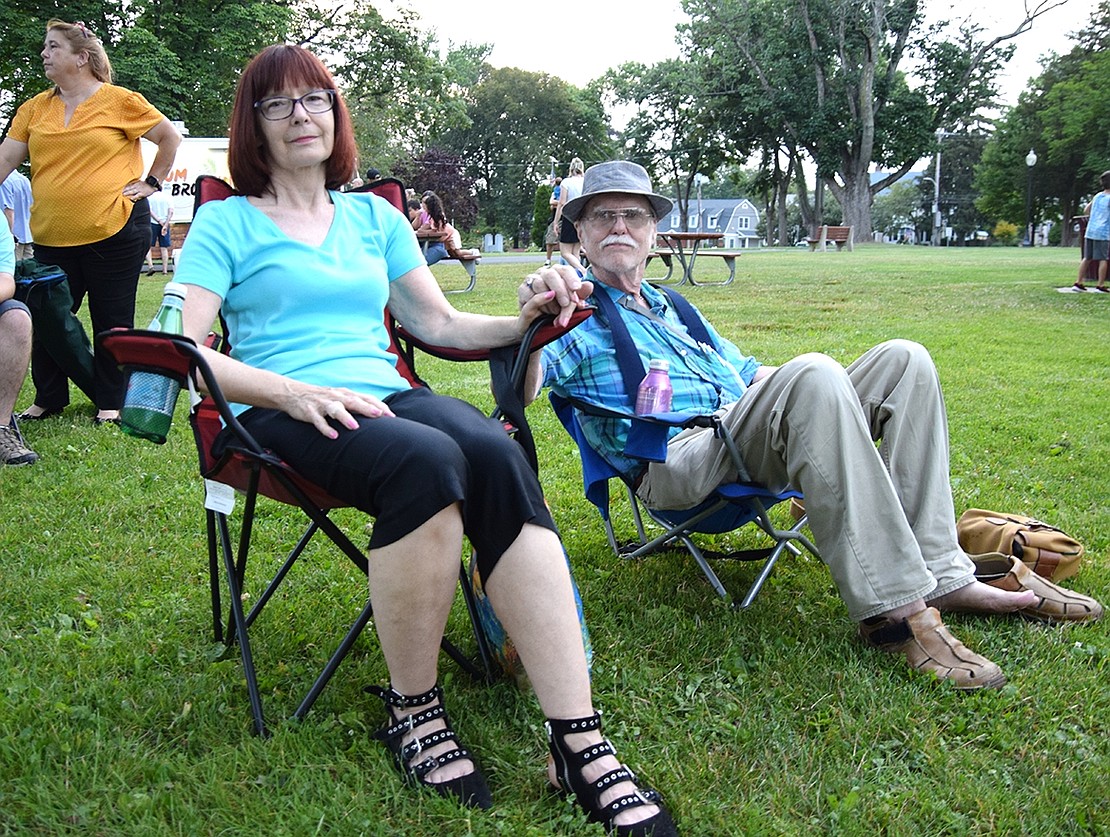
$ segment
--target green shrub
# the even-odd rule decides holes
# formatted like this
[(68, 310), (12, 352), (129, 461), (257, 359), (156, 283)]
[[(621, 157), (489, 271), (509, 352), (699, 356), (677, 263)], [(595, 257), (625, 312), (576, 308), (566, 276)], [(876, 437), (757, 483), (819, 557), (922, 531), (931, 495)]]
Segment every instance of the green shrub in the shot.
[(1011, 246), (1017, 244), (1019, 227), (1012, 223), (1005, 221), (999, 221), (992, 231), (992, 237), (996, 243), (1006, 246)]

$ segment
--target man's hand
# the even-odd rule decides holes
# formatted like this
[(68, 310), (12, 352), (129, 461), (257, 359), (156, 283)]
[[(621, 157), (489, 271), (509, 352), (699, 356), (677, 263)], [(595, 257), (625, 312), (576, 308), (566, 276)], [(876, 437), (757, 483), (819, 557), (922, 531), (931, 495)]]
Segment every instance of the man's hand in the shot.
[(542, 268), (528, 275), (518, 289), (518, 301), (521, 308), (537, 299), (544, 300), (540, 307), (544, 311), (555, 315), (555, 323), (560, 326), (567, 325), (574, 311), (585, 306), (585, 301), (593, 293), (593, 283), (581, 279), (575, 270), (565, 265), (555, 265), (550, 267)]

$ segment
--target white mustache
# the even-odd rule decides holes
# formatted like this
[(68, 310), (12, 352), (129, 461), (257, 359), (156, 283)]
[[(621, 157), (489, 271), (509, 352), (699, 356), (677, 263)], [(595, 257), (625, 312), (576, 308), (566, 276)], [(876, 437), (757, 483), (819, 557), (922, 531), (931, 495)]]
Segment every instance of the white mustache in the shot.
[(600, 246), (604, 247), (613, 244), (625, 245), (635, 247), (637, 242), (630, 236), (622, 234), (612, 234), (603, 239)]

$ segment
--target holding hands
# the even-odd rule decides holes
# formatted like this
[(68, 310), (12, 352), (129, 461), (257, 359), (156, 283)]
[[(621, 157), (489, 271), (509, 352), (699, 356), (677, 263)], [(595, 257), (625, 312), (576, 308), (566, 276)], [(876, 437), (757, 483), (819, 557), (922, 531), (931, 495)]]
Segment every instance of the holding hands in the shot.
[(582, 279), (574, 269), (566, 265), (553, 265), (529, 274), (518, 288), (518, 301), (521, 307), (522, 314), (533, 311), (555, 315), (555, 323), (560, 326), (565, 326), (575, 310), (585, 307), (585, 301), (593, 292), (593, 283)]

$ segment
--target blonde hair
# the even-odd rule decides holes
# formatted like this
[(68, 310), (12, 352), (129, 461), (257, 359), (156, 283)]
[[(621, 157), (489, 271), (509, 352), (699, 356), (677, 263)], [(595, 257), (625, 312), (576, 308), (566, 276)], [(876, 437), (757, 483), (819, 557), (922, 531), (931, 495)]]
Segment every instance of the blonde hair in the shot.
[(584, 162), (578, 157), (573, 157), (569, 165), (568, 175), (572, 176), (584, 173)]
[(112, 81), (112, 68), (106, 52), (102, 42), (83, 22), (71, 23), (58, 19), (49, 19), (46, 28), (47, 32), (56, 31), (70, 44), (71, 49), (74, 53), (87, 52), (90, 70), (93, 76), (99, 81), (108, 83)]

